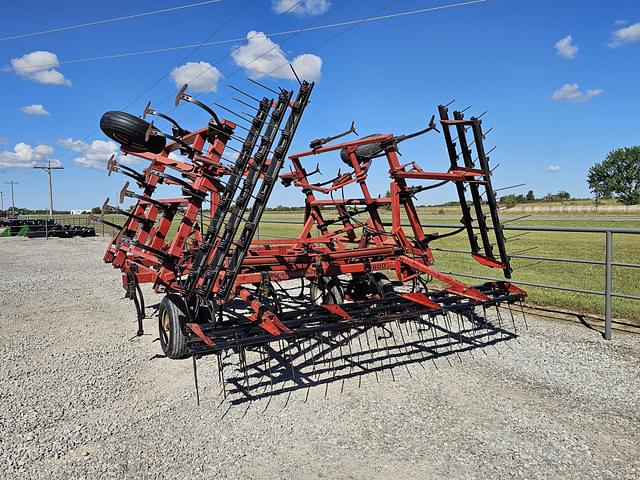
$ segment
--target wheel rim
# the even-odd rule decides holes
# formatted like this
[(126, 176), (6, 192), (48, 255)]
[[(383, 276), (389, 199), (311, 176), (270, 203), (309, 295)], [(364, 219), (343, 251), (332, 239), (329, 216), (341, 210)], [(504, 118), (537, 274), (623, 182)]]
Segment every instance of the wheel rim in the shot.
[(164, 310), (161, 320), (161, 332), (163, 335), (165, 345), (168, 345), (171, 339), (170, 320), (169, 312), (166, 310)]

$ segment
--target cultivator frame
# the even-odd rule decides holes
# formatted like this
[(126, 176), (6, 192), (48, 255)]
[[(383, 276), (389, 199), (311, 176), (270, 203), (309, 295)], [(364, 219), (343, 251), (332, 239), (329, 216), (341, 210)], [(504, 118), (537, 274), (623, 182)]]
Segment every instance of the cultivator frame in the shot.
[[(508, 280), (512, 271), (499, 217), (480, 117), (466, 118), (457, 110), (450, 119), (447, 106), (438, 106), (439, 122), (433, 117), (426, 128), (408, 135), (378, 134), (339, 143), (332, 142), (356, 131), (354, 126), (339, 135), (312, 140), (309, 150), (290, 155), (290, 172), (281, 173), (287, 153), (315, 85), (303, 81), (296, 95), (290, 90), (272, 91), (278, 98), (258, 98), (240, 91), (251, 100), (252, 115), (234, 113), (249, 126), (220, 119), (212, 109), (185, 93), (186, 85), (178, 94), (175, 105), (184, 100), (205, 109), (212, 117), (206, 127), (189, 133), (170, 117), (146, 106), (144, 113), (169, 121), (173, 134), (162, 133), (153, 123), (131, 116), (126, 126), (137, 125), (136, 135), (129, 128), (126, 138), (108, 125), (102, 130), (123, 145), (122, 152), (151, 162), (142, 174), (112, 157), (107, 169), (131, 177), (143, 191), (140, 195), (131, 191), (127, 181), (120, 194), (121, 203), (126, 197), (138, 200), (129, 213), (105, 203), (102, 214), (114, 211), (128, 216), (105, 252), (104, 261), (121, 270), (127, 295), (137, 301), (139, 335), (143, 332), (144, 304), (139, 284), (150, 283), (157, 292), (166, 294), (159, 308), (160, 339), (164, 351), (170, 358), (198, 357), (234, 349), (244, 356), (245, 347), (259, 348), (274, 341), (298, 339), (329, 332), (366, 328), (454, 314), (472, 317), (475, 310), (522, 302), (526, 293), (508, 281), (490, 282), (473, 287), (435, 269), (431, 242), (466, 231), (473, 259), (484, 266), (501, 270)], [(297, 238), (253, 239), (277, 179), (287, 187), (300, 188), (305, 200), (304, 222)], [(414, 200), (416, 195), (448, 183), (455, 184), (462, 212), (461, 228), (442, 234), (424, 230)], [(417, 162), (400, 163), (398, 148), (399, 143), (440, 129), (444, 137), (451, 167), (445, 172), (424, 170)], [(321, 172), (319, 167), (308, 173), (303, 162), (330, 153), (339, 154), (347, 169), (327, 181), (314, 183), (309, 178)], [(375, 159), (388, 163), (389, 196), (373, 196), (366, 181)], [(180, 198), (155, 199), (153, 195), (159, 183), (179, 186), (183, 192)], [(291, 296), (280, 284), (300, 281), (299, 295)], [(344, 198), (344, 187), (359, 187), (360, 198)], [(112, 120), (123, 112), (109, 112), (102, 120)], [(233, 162), (224, 156), (230, 149), (238, 154)], [(391, 224), (387, 226), (382, 217), (390, 210)], [(211, 209), (205, 213), (205, 200), (210, 199)], [(153, 140), (155, 152), (144, 150)], [(247, 132), (243, 138), (236, 133), (238, 127)], [(230, 147), (232, 141), (239, 142), (240, 148)], [(393, 281), (382, 272), (392, 272)], [(171, 140), (166, 146), (159, 138)]]

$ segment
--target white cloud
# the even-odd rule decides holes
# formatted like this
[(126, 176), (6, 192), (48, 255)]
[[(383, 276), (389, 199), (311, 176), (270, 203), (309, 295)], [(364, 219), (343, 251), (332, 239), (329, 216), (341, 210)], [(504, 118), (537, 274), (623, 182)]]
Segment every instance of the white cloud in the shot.
[(618, 19), (614, 21), (614, 25), (619, 26), (623, 26), (627, 24), (629, 22), (625, 19)]
[(561, 167), (559, 165), (555, 164), (551, 164), (547, 166), (546, 171), (555, 173), (556, 172), (560, 171)]
[[(111, 156), (119, 153), (119, 147), (116, 143), (111, 141), (95, 140), (91, 143), (87, 143), (81, 140), (75, 140), (71, 138), (67, 138), (58, 140), (58, 144), (79, 154), (79, 156), (74, 159), (74, 163), (81, 166), (89, 168), (102, 169), (106, 168), (106, 162)], [(127, 164), (131, 164), (135, 163), (135, 157), (122, 157), (118, 160)]]
[(639, 22), (632, 25), (615, 30), (612, 34), (612, 41), (607, 45), (612, 48), (617, 48), (625, 44), (636, 42), (640, 41), (640, 22)]
[(41, 116), (49, 116), (50, 114), (44, 107), (42, 104), (34, 104), (22, 107), (21, 106), (21, 111), (25, 113), (30, 115)]
[(579, 88), (578, 84), (574, 83), (572, 84), (565, 84), (553, 93), (552, 99), (556, 101), (566, 101), (576, 103), (584, 102), (590, 100), (590, 99), (603, 93), (603, 89), (589, 89), (585, 92), (582, 92)]
[(312, 15), (319, 15), (325, 13), (331, 7), (331, 3), (327, 0), (272, 0), (272, 7), (275, 12), (279, 14), (286, 13), (291, 13), (299, 16)]
[(303, 54), (296, 57), (290, 62), (285, 55), (280, 46), (272, 41), (262, 32), (250, 31), (247, 35), (247, 44), (233, 49), (231, 54), (235, 64), (246, 69), (249, 78), (258, 79), (265, 76), (270, 76), (275, 78), (296, 79), (289, 65), (291, 64), (300, 78), (311, 81), (319, 79), (321, 73), (322, 59), (316, 55), (308, 54)]
[(567, 35), (567, 36), (556, 42), (554, 46), (558, 55), (564, 58), (569, 59), (574, 59), (579, 49), (577, 46), (572, 44), (572, 35)]
[[(21, 142), (16, 144), (13, 151), (6, 151), (0, 152), (0, 169), (9, 168), (29, 168), (34, 166), (39, 161), (43, 160), (54, 151), (51, 146), (44, 144), (40, 144), (34, 147), (25, 143)], [(56, 160), (52, 160), (52, 162), (59, 162)]]
[(0, 137), (0, 145), (5, 145), (9, 143), (9, 142), (6, 138), (2, 137)]
[(42, 84), (61, 85), (72, 85), (71, 81), (65, 78), (63, 74), (55, 69), (60, 65), (56, 54), (46, 51), (35, 51), (11, 60), (11, 65), (16, 74), (24, 78), (30, 79)]
[(189, 84), (190, 89), (194, 92), (217, 92), (218, 82), (223, 76), (217, 68), (206, 62), (189, 62), (179, 67), (174, 68), (170, 74), (177, 88), (181, 88), (185, 83)]

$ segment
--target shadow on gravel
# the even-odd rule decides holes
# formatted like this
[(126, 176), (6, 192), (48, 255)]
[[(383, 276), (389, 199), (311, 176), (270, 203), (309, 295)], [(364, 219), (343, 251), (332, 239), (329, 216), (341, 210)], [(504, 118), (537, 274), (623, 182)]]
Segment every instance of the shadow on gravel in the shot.
[(329, 385), (340, 382), (340, 393), (344, 391), (346, 379), (356, 379), (358, 389), (366, 375), (381, 382), (381, 372), (389, 372), (394, 382), (396, 369), (400, 369), (411, 377), (409, 366), (416, 365), (425, 368), (425, 363), (432, 363), (437, 370), (439, 360), (451, 365), (462, 360), (462, 355), (486, 355), (486, 348), (497, 348), (497, 344), (504, 344), (511, 348), (511, 341), (519, 342), (514, 320), (513, 331), (508, 330), (500, 316), (493, 322), (477, 315), (470, 316), (452, 315), (437, 320), (420, 318), (410, 321), (389, 323), (379, 326), (359, 327), (350, 331), (318, 334), (312, 337), (287, 341), (283, 340), (249, 350), (225, 354), (218, 358), (218, 379), (224, 398), (232, 405), (273, 397), (306, 389), (305, 402), (311, 395), (327, 395)]

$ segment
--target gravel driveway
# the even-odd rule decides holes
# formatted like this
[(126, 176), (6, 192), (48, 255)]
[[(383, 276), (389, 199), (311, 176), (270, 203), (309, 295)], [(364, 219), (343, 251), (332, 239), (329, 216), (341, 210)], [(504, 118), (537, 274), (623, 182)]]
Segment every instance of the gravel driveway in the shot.
[[(582, 326), (528, 317), (528, 330), (517, 317), (518, 338), (501, 337), (482, 348), (456, 351), (444, 345), (405, 355), (375, 358), (365, 370), (336, 359), (335, 372), (300, 371), (295, 378), (281, 374), (275, 386), (263, 384), (252, 402), (238, 392), (241, 377), (233, 356), (224, 359), (230, 394), (224, 400), (214, 357), (198, 362), (201, 405), (196, 407), (191, 361), (171, 361), (161, 357), (155, 318), (146, 320), (147, 335), (136, 339), (133, 304), (124, 297), (118, 273), (100, 261), (105, 242), (102, 238), (35, 240), (8, 238), (0, 241), (0, 477), (10, 479), (33, 478), (332, 478), (349, 479), (416, 478), (640, 478), (640, 342), (637, 336), (617, 334), (610, 343)], [(259, 357), (246, 360), (259, 368)], [(160, 298), (148, 295), (149, 305)], [(312, 386), (301, 388), (307, 378)]]

